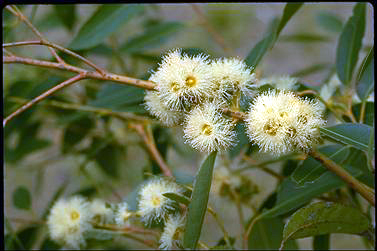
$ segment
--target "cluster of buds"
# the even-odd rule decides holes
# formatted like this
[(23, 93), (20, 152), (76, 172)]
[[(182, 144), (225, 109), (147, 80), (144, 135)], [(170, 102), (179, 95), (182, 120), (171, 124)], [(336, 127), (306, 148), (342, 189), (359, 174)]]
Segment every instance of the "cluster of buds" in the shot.
[[(127, 203), (123, 202), (118, 204), (108, 204), (101, 200), (97, 199), (90, 201), (85, 198), (77, 195), (67, 199), (61, 199), (56, 202), (51, 209), (47, 222), (51, 239), (67, 248), (79, 249), (86, 246), (86, 239), (93, 235), (93, 231), (100, 229), (105, 226), (124, 227), (129, 227), (137, 223), (136, 219), (139, 217), (146, 227), (151, 226), (153, 222), (164, 223), (164, 228), (160, 238), (160, 249), (167, 249), (182, 247), (181, 246), (185, 220), (185, 214), (181, 211), (176, 202), (164, 196), (165, 193), (173, 193), (183, 195), (184, 191), (182, 187), (173, 181), (166, 178), (159, 178), (155, 177), (147, 181), (141, 188), (139, 192), (137, 211), (130, 211)], [(109, 231), (103, 234), (109, 235)], [(96, 237), (101, 231), (97, 232)]]
[[(151, 76), (149, 80), (156, 84), (156, 91), (147, 91), (145, 98), (146, 107), (149, 112), (160, 120), (163, 125), (170, 127), (182, 124), (186, 142), (196, 149), (202, 152), (225, 151), (237, 143), (236, 133), (234, 129), (236, 120), (223, 114), (224, 108), (238, 112), (241, 95), (251, 98), (253, 97), (257, 79), (251, 68), (246, 65), (243, 61), (235, 58), (224, 58), (209, 60), (208, 56), (202, 54), (195, 56), (182, 55), (181, 50), (174, 50), (165, 55), (159, 67)], [(319, 127), (325, 123), (321, 116), (321, 108), (318, 101), (300, 98), (288, 90), (296, 83), (297, 79), (286, 76), (282, 78), (264, 79), (269, 82), (276, 82), (277, 90), (261, 93), (254, 98), (245, 119), (250, 140), (259, 146), (261, 151), (270, 152), (274, 154), (280, 154), (298, 150), (306, 151), (319, 141)]]

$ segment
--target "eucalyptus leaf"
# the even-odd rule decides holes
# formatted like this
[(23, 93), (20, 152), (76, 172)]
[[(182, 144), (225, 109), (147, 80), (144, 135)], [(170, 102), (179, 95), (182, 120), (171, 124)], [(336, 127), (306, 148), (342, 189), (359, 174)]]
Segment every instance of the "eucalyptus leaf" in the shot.
[[(375, 112), (374, 108), (375, 108), (374, 102), (365, 102), (364, 114), (363, 118), (362, 123), (367, 125), (373, 127), (373, 123), (375, 118)], [(352, 106), (352, 112), (357, 120), (360, 120), (362, 105), (364, 104), (360, 103), (357, 103)]]
[(316, 17), (316, 20), (317, 22), (322, 28), (331, 32), (341, 32), (342, 30), (343, 23), (341, 19), (339, 17), (332, 13), (322, 11), (324, 12), (320, 12)]
[(325, 127), (320, 128), (321, 134), (334, 141), (342, 143), (342, 144), (351, 145), (359, 149), (364, 151), (368, 150), (369, 141), (370, 135), (372, 129), (369, 125), (354, 123), (344, 123), (333, 126)]
[(326, 70), (330, 69), (330, 68), (332, 64), (328, 63), (318, 63), (297, 71), (290, 75), (293, 77), (302, 77), (307, 76), (311, 74), (313, 74)]
[(207, 207), (213, 172), (214, 165), (217, 153), (217, 151), (210, 153), (204, 162), (201, 166), (197, 175), (195, 181), (191, 198), (191, 202), (188, 209), (188, 214), (185, 229), (183, 240), (183, 244), (184, 248), (195, 249), (198, 241), (200, 237), (201, 231), (202, 226)]
[(163, 196), (164, 196), (179, 203), (183, 204), (187, 206), (190, 204), (190, 199), (188, 197), (174, 193), (164, 193)]
[(76, 6), (77, 5), (63, 4), (65, 5), (59, 4), (57, 5), (53, 5), (55, 14), (56, 14), (67, 29), (71, 31), (72, 30), (77, 19)]
[(356, 3), (353, 9), (353, 15), (349, 19), (345, 25), (339, 38), (337, 47), (336, 56), (336, 63), (337, 73), (339, 78), (344, 85), (348, 85), (351, 81), (354, 69), (358, 60), (359, 51), (360, 51), (365, 30), (365, 3)]
[(96, 11), (90, 18), (80, 29), (78, 33), (74, 38), (68, 47), (75, 50), (79, 50), (91, 48), (96, 46), (100, 44), (109, 36), (113, 33), (120, 29), (124, 24), (140, 14), (143, 10), (143, 5), (137, 4), (121, 4), (117, 5), (113, 4), (105, 4), (100, 6)]
[(374, 47), (373, 47), (368, 54), (364, 60), (360, 68), (361, 68), (359, 72), (357, 89), (357, 93), (360, 99), (363, 101), (367, 100), (369, 96), (372, 92), (374, 88)]
[(29, 210), (31, 207), (31, 195), (27, 187), (23, 186), (20, 186), (16, 188), (16, 189), (13, 193), (13, 204), (16, 208), (25, 210)]
[(360, 234), (368, 230), (369, 224), (370, 224), (368, 218), (360, 211), (356, 208), (335, 203), (325, 202), (317, 202), (319, 203), (314, 203), (302, 208), (295, 212), (284, 227), (283, 236), (283, 242), (292, 239), (297, 239), (311, 236), (334, 233)]
[(299, 34), (282, 35), (280, 38), (280, 42), (287, 42), (306, 43), (310, 43), (327, 42), (331, 41), (331, 38), (327, 36), (323, 35), (308, 33), (297, 33)]
[[(300, 163), (291, 176), (292, 180), (294, 180), (297, 184), (302, 185), (307, 182), (312, 182), (319, 178), (322, 174), (326, 172), (327, 170), (322, 164), (313, 158), (309, 156), (309, 157)], [(335, 162), (340, 163), (348, 157), (349, 151), (349, 147), (340, 145), (328, 145), (318, 149), (319, 152), (327, 156)]]
[(330, 234), (324, 234), (322, 235), (318, 235), (314, 236), (313, 241), (313, 250), (321, 250), (326, 251), (324, 250), (329, 250)]
[[(261, 217), (264, 218), (268, 218), (277, 216), (282, 215), (300, 207), (308, 202), (315, 197), (339, 187), (346, 185), (339, 177), (334, 174), (330, 172), (326, 172), (318, 179), (311, 183), (307, 183), (303, 186), (298, 186), (295, 182), (288, 178), (282, 181), (277, 190), (277, 201), (275, 206), (271, 209), (264, 212)], [(357, 178), (362, 175), (362, 171), (351, 166), (349, 164), (343, 168), (352, 175)]]

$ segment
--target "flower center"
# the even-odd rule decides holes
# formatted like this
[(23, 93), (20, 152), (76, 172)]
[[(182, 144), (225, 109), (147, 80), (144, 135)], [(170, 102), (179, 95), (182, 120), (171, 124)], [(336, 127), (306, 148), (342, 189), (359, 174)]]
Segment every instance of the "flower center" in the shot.
[(156, 195), (152, 197), (151, 202), (154, 207), (156, 207), (160, 206), (161, 202), (161, 198), (158, 196)]
[(213, 129), (211, 125), (207, 124), (204, 124), (201, 129), (203, 134), (207, 136), (211, 135), (213, 133)]
[(196, 86), (197, 84), (197, 79), (195, 77), (191, 76), (189, 76), (188, 78), (187, 76), (185, 83), (187, 87), (192, 88)]
[(174, 82), (170, 84), (170, 89), (174, 92), (178, 92), (179, 90), (179, 85), (175, 82)]
[(80, 216), (80, 214), (76, 211), (72, 211), (70, 215), (72, 220), (77, 220)]
[(265, 125), (263, 129), (264, 129), (265, 132), (271, 136), (275, 136), (277, 133), (277, 126), (272, 124), (270, 121), (269, 123)]

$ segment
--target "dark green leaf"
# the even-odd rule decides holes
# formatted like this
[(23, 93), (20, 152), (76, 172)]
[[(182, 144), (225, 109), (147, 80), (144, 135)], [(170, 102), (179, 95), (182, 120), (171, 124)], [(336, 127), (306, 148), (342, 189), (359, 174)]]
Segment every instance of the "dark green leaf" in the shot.
[(57, 244), (57, 243), (53, 241), (49, 238), (45, 238), (40, 247), (40, 250), (56, 250), (61, 249), (61, 246)]
[[(282, 240), (282, 234), (284, 227), (284, 223), (282, 219), (283, 218), (275, 217), (274, 218), (262, 219), (256, 222), (249, 236), (248, 243), (248, 249), (253, 250), (277, 250), (279, 247)], [(295, 241), (291, 241), (286, 244), (286, 249), (298, 249), (297, 243)]]
[(62, 5), (58, 4), (60, 5), (53, 5), (55, 13), (59, 17), (61, 21), (67, 29), (71, 31), (73, 28), (77, 18), (76, 13), (76, 6), (74, 5), (66, 4)]
[(320, 132), (325, 136), (334, 141), (342, 143), (342, 144), (351, 145), (361, 150), (368, 150), (369, 140), (370, 139), (371, 127), (367, 125), (363, 124), (351, 123), (344, 123), (333, 126), (320, 128)]
[(366, 152), (360, 150), (353, 147), (350, 148), (350, 153), (347, 157), (346, 161), (345, 161), (341, 164), (345, 167), (350, 166), (355, 169), (360, 169), (358, 170), (362, 171), (362, 175), (358, 177), (359, 180), (365, 184), (373, 188), (375, 187), (374, 175), (368, 168), (368, 163), (367, 159)]
[(119, 178), (118, 175), (119, 169), (122, 163), (122, 160), (121, 156), (125, 154), (122, 147), (114, 144), (108, 144), (108, 145), (101, 149), (96, 153), (95, 159), (100, 166), (103, 171), (108, 175), (113, 178)]
[(312, 236), (332, 233), (336, 233), (359, 234), (368, 230), (369, 224), (368, 218), (362, 214), (362, 212), (355, 208), (334, 203), (324, 202), (317, 202), (309, 205), (295, 212), (285, 226), (283, 233), (283, 241), (290, 239), (297, 239)]
[(229, 150), (229, 155), (232, 159), (233, 158), (240, 154), (241, 149), (242, 149), (250, 142), (246, 133), (245, 126), (243, 123), (237, 123), (235, 129), (237, 133), (237, 137), (239, 140), (239, 141), (236, 146), (235, 146)]
[(326, 42), (331, 41), (331, 39), (327, 36), (309, 33), (298, 33), (300, 34), (283, 35), (280, 37), (280, 41), (283, 42), (288, 42), (307, 43)]
[(214, 165), (217, 153), (217, 151), (210, 153), (204, 162), (201, 166), (197, 175), (195, 181), (191, 198), (191, 202), (188, 209), (188, 214), (185, 229), (183, 240), (183, 244), (184, 248), (195, 249), (198, 241), (200, 237), (202, 225), (207, 208), (207, 206), (211, 184)]
[(336, 63), (337, 73), (340, 80), (343, 84), (348, 85), (351, 81), (354, 69), (358, 60), (358, 55), (361, 48), (363, 38), (365, 29), (365, 3), (357, 3), (353, 10), (353, 14), (347, 22), (343, 29), (338, 42), (336, 54)]
[(274, 24), (269, 33), (259, 42), (253, 48), (245, 59), (245, 63), (250, 67), (256, 67), (267, 51), (272, 48), (280, 33), (286, 24), (302, 5), (302, 3), (287, 3), (284, 8), (282, 17), (279, 23), (272, 23)]
[(316, 20), (317, 22), (322, 28), (332, 32), (341, 32), (343, 24), (342, 20), (340, 18), (333, 14), (328, 12), (321, 12), (316, 16)]
[(16, 238), (21, 242), (16, 241), (15, 239), (8, 235), (5, 237), (12, 238), (7, 245), (7, 249), (12, 250), (30, 250), (34, 247), (33, 246), (37, 239), (38, 231), (40, 230), (40, 226), (29, 226), (17, 232), (17, 236)]
[(94, 121), (90, 118), (86, 116), (82, 117), (77, 120), (75, 120), (66, 127), (64, 128), (63, 137), (63, 141), (62, 152), (65, 153), (71, 150), (73, 150), (73, 147), (83, 139), (89, 132), (94, 126)]
[[(326, 172), (327, 170), (320, 162), (311, 157), (306, 158), (297, 168), (293, 173), (291, 177), (298, 185), (303, 185), (307, 182), (312, 182), (319, 178), (322, 174)], [(341, 163), (342, 161), (346, 159), (349, 153), (349, 147), (340, 145), (328, 145), (318, 149), (320, 153), (324, 154), (337, 163)]]
[[(326, 172), (319, 178), (315, 181), (311, 183), (307, 183), (303, 186), (300, 186), (290, 179), (285, 179), (279, 186), (277, 192), (278, 192), (276, 205), (271, 209), (263, 213), (262, 216), (266, 218), (278, 216), (286, 213), (298, 208), (303, 205), (309, 202), (313, 198), (331, 190), (342, 186), (345, 184), (341, 179), (334, 174), (330, 172)], [(345, 166), (344, 169), (352, 175), (357, 178), (361, 176), (362, 171), (352, 167), (353, 166)]]
[(134, 37), (129, 40), (123, 45), (118, 49), (122, 52), (131, 53), (136, 53), (145, 52), (145, 50), (151, 48), (160, 47), (166, 40), (179, 31), (184, 29), (183, 23), (179, 22), (164, 22), (152, 26), (147, 29), (144, 33), (138, 36)]
[(190, 204), (190, 199), (185, 196), (180, 195), (175, 193), (164, 193), (163, 196), (164, 196), (179, 203), (183, 204), (187, 206)]
[(368, 54), (363, 61), (359, 71), (358, 79), (357, 91), (359, 98), (363, 101), (367, 100), (374, 88), (374, 47), (372, 47), (372, 48)]
[(26, 187), (22, 186), (19, 186), (13, 193), (13, 204), (16, 208), (20, 209), (29, 210), (31, 207), (31, 195), (29, 191)]
[(312, 74), (316, 74), (314, 73), (320, 72), (327, 69), (330, 69), (330, 66), (333, 64), (327, 63), (319, 63), (297, 71), (292, 74), (291, 76), (294, 77), (303, 77)]
[(313, 243), (313, 250), (329, 250), (330, 234), (324, 234), (322, 235), (318, 235), (314, 236)]
[[(363, 123), (369, 126), (373, 127), (374, 118), (375, 118), (374, 106), (374, 102), (366, 102), (365, 104), (365, 108), (364, 115), (362, 123)], [(352, 112), (357, 120), (359, 120), (361, 113), (361, 111), (362, 103), (359, 103), (352, 106)]]
[(123, 4), (119, 5), (109, 4), (101, 5), (97, 10), (91, 17), (80, 29), (78, 33), (68, 47), (75, 50), (91, 48), (102, 43), (106, 38), (123, 26), (123, 25), (134, 17), (139, 15), (143, 11), (143, 6), (139, 4)]
[(88, 105), (96, 107), (106, 108), (111, 109), (118, 112), (134, 112), (136, 111), (140, 113), (145, 113), (145, 110), (143, 106), (144, 98), (144, 91), (143, 89), (130, 86), (125, 86), (117, 84), (107, 84), (99, 91), (95, 100), (90, 101)]

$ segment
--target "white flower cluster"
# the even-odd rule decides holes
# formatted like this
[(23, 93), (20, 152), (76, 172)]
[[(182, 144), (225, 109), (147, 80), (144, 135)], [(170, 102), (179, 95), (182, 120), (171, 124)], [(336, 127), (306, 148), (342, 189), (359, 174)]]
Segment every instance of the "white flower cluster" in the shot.
[(235, 58), (222, 58), (210, 61), (206, 55), (190, 56), (182, 54), (180, 50), (174, 50), (165, 55), (157, 71), (153, 73), (149, 80), (155, 82), (157, 91), (148, 91), (145, 97), (146, 108), (166, 126), (183, 125), (184, 138), (192, 147), (202, 152), (225, 151), (237, 143), (237, 138), (234, 129), (236, 120), (224, 115), (224, 108), (238, 110), (241, 94), (249, 97), (253, 96), (252, 89), (256, 83), (263, 84), (273, 84), (279, 91), (271, 91), (254, 98), (245, 119), (248, 129), (248, 134), (251, 141), (259, 145), (261, 151), (270, 152), (274, 154), (280, 154), (297, 150), (306, 151), (319, 141), (319, 127), (324, 125), (325, 121), (321, 117), (321, 107), (318, 101), (299, 98), (289, 91), (299, 79), (285, 75), (257, 80), (255, 74), (243, 61)]
[(222, 58), (210, 61), (206, 55), (189, 56), (182, 54), (180, 50), (174, 50), (165, 55), (157, 71), (153, 73), (149, 80), (155, 82), (157, 91), (147, 91), (145, 98), (146, 107), (149, 112), (160, 120), (163, 125), (171, 127), (181, 124), (184, 126), (185, 137), (187, 142), (193, 147), (202, 152), (223, 151), (236, 143), (236, 136), (232, 119), (224, 117), (219, 108), (229, 106), (234, 96), (242, 94), (246, 95), (250, 95), (252, 86), (256, 80), (255, 75), (247, 65), (241, 60), (234, 58)]
[(160, 249), (168, 249), (181, 247), (182, 238), (184, 227), (185, 216), (180, 213), (176, 202), (164, 196), (165, 193), (173, 193), (183, 195), (184, 189), (179, 185), (173, 181), (168, 179), (155, 177), (146, 182), (139, 191), (138, 206), (139, 208), (137, 212), (130, 211), (128, 204), (124, 202), (117, 204), (107, 204), (103, 200), (97, 199), (90, 201), (80, 196), (76, 196), (66, 199), (61, 199), (56, 202), (51, 209), (48, 218), (47, 223), (51, 239), (57, 242), (67, 248), (78, 249), (85, 246), (87, 237), (103, 239), (109, 232), (101, 234), (101, 229), (110, 225), (120, 228), (132, 227), (131, 219), (137, 216), (141, 217), (141, 221), (148, 227), (153, 222), (161, 222), (165, 224), (160, 240)]

